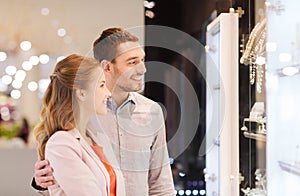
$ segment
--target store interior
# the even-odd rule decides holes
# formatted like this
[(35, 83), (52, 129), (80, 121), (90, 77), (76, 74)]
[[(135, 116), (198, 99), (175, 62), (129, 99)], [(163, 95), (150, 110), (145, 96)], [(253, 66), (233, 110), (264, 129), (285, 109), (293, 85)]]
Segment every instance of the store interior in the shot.
[(69, 54), (75, 53), (92, 56), (92, 42), (104, 28), (120, 26), (137, 35), (146, 53), (146, 63), (145, 86), (142, 94), (160, 104), (164, 113), (169, 154), (176, 195), (238, 196), (271, 195), (299, 195), (300, 171), (299, 122), (297, 113), (300, 109), (297, 103), (299, 96), (299, 75), (300, 23), (296, 6), (300, 3), (295, 0), (247, 0), (212, 0), (136, 1), (116, 1), (90, 0), (83, 2), (75, 1), (0, 0), (0, 155), (1, 159), (0, 176), (0, 195), (39, 195), (30, 185), (37, 156), (35, 140), (32, 133), (33, 128), (39, 120), (39, 112), (41, 105), (41, 98), (49, 82), (49, 76), (57, 62)]

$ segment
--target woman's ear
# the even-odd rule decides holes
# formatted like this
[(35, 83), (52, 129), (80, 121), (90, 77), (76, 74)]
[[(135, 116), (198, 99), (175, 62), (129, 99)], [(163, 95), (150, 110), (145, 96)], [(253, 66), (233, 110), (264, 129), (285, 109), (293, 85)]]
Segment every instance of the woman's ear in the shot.
[(103, 60), (100, 62), (101, 66), (105, 72), (110, 72), (111, 70), (111, 63), (110, 62), (106, 60)]
[(87, 96), (86, 95), (86, 91), (83, 89), (76, 89), (76, 93), (75, 91), (76, 95), (76, 98), (77, 96), (78, 100), (83, 101), (85, 101)]

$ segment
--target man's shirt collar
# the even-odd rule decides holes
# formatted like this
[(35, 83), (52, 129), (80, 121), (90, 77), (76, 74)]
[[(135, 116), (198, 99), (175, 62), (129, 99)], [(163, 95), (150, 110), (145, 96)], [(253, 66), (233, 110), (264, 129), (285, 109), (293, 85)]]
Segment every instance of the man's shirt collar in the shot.
[(134, 95), (134, 93), (130, 92), (128, 97), (118, 108), (116, 101), (111, 98), (108, 99), (107, 104), (107, 108), (110, 110), (115, 112), (116, 110), (117, 112), (117, 109), (122, 107), (128, 103), (131, 102), (134, 104), (136, 104), (136, 99)]

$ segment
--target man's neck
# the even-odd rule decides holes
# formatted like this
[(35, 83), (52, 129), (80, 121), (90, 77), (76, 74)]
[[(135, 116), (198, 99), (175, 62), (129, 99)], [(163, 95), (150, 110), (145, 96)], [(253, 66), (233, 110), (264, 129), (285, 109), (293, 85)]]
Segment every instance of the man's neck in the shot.
[(129, 94), (129, 92), (120, 92), (114, 91), (112, 94), (112, 98), (116, 103), (118, 107), (123, 103), (124, 103), (124, 101), (128, 98)]

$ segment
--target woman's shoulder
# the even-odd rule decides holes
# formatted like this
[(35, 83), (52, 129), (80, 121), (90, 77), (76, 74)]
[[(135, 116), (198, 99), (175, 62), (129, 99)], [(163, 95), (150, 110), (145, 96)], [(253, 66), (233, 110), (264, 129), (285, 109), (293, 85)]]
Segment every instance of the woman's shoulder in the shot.
[(58, 157), (63, 158), (76, 156), (77, 157), (82, 157), (82, 149), (81, 145), (79, 141), (76, 137), (76, 134), (72, 132), (74, 131), (69, 131), (59, 130), (61, 131), (56, 131), (49, 139), (46, 144), (45, 151), (45, 158), (52, 162), (58, 158)]
[(48, 145), (53, 144), (58, 144), (60, 143), (65, 144), (69, 144), (78, 141), (78, 135), (77, 135), (75, 130), (71, 130), (67, 131), (63, 130), (58, 130), (60, 131), (57, 131), (51, 136), (47, 142)]

